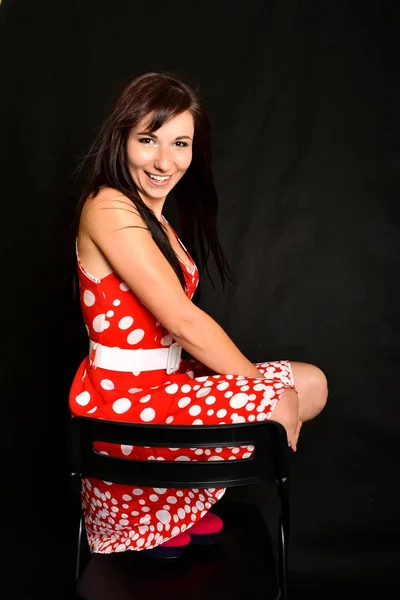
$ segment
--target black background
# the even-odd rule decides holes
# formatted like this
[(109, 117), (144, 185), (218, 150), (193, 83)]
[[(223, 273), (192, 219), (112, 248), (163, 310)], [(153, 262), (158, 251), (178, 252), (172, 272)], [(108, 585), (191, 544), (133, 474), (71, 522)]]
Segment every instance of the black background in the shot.
[[(220, 197), (219, 234), (238, 282), (225, 291), (204, 281), (201, 304), (225, 329), (250, 360), (257, 361), (287, 358), (316, 364), (325, 371), (331, 389), (325, 413), (304, 427), (297, 454), (291, 459), (293, 476), (291, 570), (298, 589), (321, 588), (315, 597), (326, 598), (329, 590), (375, 590), (374, 597), (383, 597), (382, 586), (394, 586), (400, 557), (399, 496), (396, 485), (399, 468), (399, 305), (397, 288), (400, 272), (399, 199), (399, 10), (393, 1), (286, 0), (133, 2), (118, 0), (3, 1), (0, 8), (2, 80), (1, 103), (1, 239), (2, 277), (1, 412), (2, 543), (11, 566), (21, 574), (13, 581), (13, 598), (31, 598), (40, 574), (53, 569), (62, 586), (68, 579), (69, 500), (64, 467), (64, 427), (68, 415), (67, 394), (75, 370), (83, 355), (79, 312), (71, 297), (70, 279), (73, 257), (67, 242), (82, 178), (75, 170), (126, 82), (148, 70), (169, 70), (196, 85), (212, 120), (215, 179)], [(166, 211), (174, 219), (173, 204)]]

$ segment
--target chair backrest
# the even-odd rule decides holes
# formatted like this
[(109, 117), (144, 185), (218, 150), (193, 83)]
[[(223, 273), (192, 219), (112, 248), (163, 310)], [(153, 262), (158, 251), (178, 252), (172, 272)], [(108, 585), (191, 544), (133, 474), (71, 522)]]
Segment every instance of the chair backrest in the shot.
[[(70, 474), (78, 478), (94, 478), (115, 483), (146, 487), (188, 488), (227, 487), (246, 485), (263, 481), (276, 481), (281, 484), (287, 484), (289, 475), (288, 448), (286, 432), (283, 426), (273, 421), (227, 425), (185, 426), (139, 424), (109, 421), (84, 417), (72, 417), (67, 426)], [(102, 442), (136, 446), (180, 448), (205, 448), (241, 446), (254, 446), (254, 451), (250, 457), (245, 459), (218, 461), (178, 461), (136, 460), (113, 457), (96, 451), (93, 445), (97, 442)]]

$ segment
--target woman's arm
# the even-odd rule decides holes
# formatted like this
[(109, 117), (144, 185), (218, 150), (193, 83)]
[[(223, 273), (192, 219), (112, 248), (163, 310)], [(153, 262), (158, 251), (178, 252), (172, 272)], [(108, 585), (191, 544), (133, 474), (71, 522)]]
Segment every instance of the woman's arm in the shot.
[(165, 325), (168, 330), (177, 342), (195, 358), (217, 373), (240, 375), (251, 377), (264, 377), (242, 353), (219, 325), (209, 315), (191, 303), (193, 308), (182, 315), (174, 333)]
[(120, 195), (116, 200), (115, 194), (103, 192), (100, 200), (91, 200), (89, 206), (83, 212), (80, 225), (80, 235), (88, 236), (113, 269), (124, 281), (147, 309), (160, 321), (173, 337), (188, 353), (214, 371), (221, 374), (231, 374), (262, 378), (263, 376), (241, 352), (219, 325), (208, 315), (187, 298), (174, 271), (155, 243), (145, 224), (129, 200)]

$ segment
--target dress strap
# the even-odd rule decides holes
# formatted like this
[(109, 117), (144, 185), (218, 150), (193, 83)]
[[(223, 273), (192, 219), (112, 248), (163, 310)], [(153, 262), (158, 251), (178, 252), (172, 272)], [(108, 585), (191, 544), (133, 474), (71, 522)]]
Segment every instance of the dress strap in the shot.
[(83, 274), (87, 278), (94, 283), (98, 284), (101, 283), (101, 280), (95, 277), (86, 271), (86, 270), (83, 266), (80, 260), (78, 248), (78, 239), (76, 236), (75, 243), (75, 249), (77, 264), (79, 269)]

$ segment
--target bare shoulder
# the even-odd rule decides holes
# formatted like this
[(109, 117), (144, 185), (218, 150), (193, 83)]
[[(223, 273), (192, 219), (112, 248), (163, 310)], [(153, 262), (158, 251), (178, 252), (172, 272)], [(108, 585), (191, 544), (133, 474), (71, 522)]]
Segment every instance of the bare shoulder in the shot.
[(132, 226), (147, 229), (146, 225), (130, 199), (120, 192), (111, 188), (102, 188), (96, 196), (91, 196), (85, 201), (81, 215), (80, 230), (91, 237), (102, 231), (106, 232), (116, 228)]
[(117, 272), (122, 278), (126, 276), (125, 271), (126, 265), (132, 265), (133, 261), (147, 248), (155, 245), (148, 228), (130, 199), (117, 190), (109, 188), (102, 188), (96, 196), (92, 196), (86, 199), (82, 211), (79, 225), (78, 240), (78, 249), (80, 258), (86, 269), (96, 277), (100, 279), (113, 271)]

